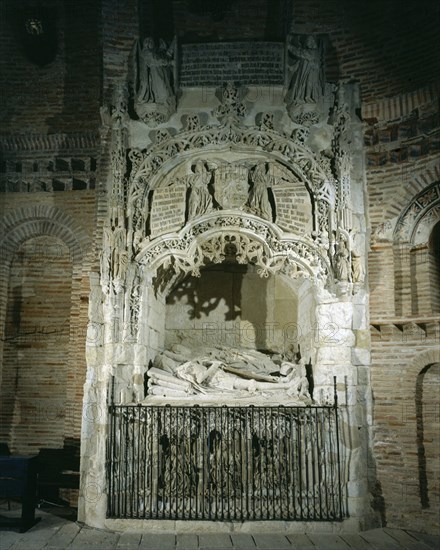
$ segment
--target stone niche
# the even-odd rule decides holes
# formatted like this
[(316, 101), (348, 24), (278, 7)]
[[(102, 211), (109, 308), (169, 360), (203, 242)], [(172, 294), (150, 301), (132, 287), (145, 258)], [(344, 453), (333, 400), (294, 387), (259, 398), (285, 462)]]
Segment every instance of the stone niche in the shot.
[[(260, 277), (255, 266), (232, 263), (225, 263), (220, 265), (212, 265), (202, 270), (200, 278), (188, 277), (174, 288), (167, 297), (165, 319), (165, 347), (169, 348), (176, 344), (183, 344), (191, 347), (210, 346), (219, 346), (238, 347), (284, 353), (288, 353), (299, 344), (303, 353), (310, 353), (312, 342), (312, 332), (314, 324), (314, 298), (308, 281), (290, 281), (281, 276)], [(309, 288), (309, 293), (304, 289)]]

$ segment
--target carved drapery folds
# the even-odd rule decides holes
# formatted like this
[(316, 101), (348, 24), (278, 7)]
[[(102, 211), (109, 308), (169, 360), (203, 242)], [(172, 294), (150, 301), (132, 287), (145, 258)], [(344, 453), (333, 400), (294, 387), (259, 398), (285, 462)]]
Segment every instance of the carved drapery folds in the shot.
[(150, 126), (155, 126), (168, 120), (176, 109), (174, 74), (175, 56), (175, 40), (168, 46), (162, 38), (156, 43), (152, 37), (146, 37), (142, 43), (136, 39), (133, 49), (132, 84), (135, 111), (141, 120)]
[(285, 99), (288, 109), (304, 103), (316, 103), (320, 101), (324, 92), (323, 40), (313, 35), (289, 35), (287, 45), (287, 51), (289, 60), (288, 89)]

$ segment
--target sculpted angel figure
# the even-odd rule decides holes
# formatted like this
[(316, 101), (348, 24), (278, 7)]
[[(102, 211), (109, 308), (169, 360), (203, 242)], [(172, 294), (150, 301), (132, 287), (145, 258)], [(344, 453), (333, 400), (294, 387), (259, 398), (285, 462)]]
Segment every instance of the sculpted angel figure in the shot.
[(139, 103), (165, 103), (174, 96), (173, 87), (173, 63), (174, 42), (167, 48), (165, 41), (161, 39), (157, 48), (152, 37), (146, 37), (142, 44), (137, 40), (135, 44), (134, 67), (134, 85), (135, 101)]
[(285, 100), (287, 105), (299, 103), (315, 103), (319, 101), (323, 95), (324, 85), (324, 77), (321, 41), (313, 35), (292, 37), (288, 47), (288, 51), (291, 55), (293, 59), (291, 71), (291, 76)]
[(272, 222), (272, 208), (269, 200), (268, 189), (272, 184), (272, 180), (265, 162), (261, 160), (250, 173), (250, 178), (253, 185), (250, 191), (248, 205), (252, 212), (261, 217)]
[(212, 165), (207, 166), (204, 161), (198, 160), (192, 167), (194, 175), (189, 176), (188, 180), (190, 188), (190, 192), (188, 204), (188, 219), (190, 220), (202, 215), (209, 211), (212, 207), (212, 197), (208, 188), (212, 175), (212, 171), (216, 168)]

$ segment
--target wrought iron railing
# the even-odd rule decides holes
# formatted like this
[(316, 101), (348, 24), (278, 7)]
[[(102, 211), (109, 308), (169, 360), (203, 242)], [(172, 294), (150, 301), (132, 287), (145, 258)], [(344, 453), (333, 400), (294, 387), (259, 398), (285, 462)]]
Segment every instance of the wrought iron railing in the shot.
[(109, 432), (107, 464), (108, 494), (108, 517), (119, 518), (204, 520), (280, 520), (329, 521), (342, 520), (345, 514), (343, 502), (344, 484), (341, 478), (341, 467), (337, 400), (333, 406), (278, 407), (244, 406), (174, 406), (110, 405), (109, 410)]

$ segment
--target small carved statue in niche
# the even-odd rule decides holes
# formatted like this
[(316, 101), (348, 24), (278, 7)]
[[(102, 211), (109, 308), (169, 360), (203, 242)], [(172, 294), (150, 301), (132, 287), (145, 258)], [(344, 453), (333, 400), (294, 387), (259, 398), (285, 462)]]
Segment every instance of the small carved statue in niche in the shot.
[(344, 241), (340, 241), (336, 252), (334, 257), (335, 265), (335, 275), (338, 280), (342, 282), (346, 282), (349, 281), (351, 273), (351, 267), (349, 258), (350, 256), (349, 252)]
[(357, 251), (352, 251), (352, 279), (353, 283), (363, 283), (365, 276), (361, 255), (356, 252)]
[(120, 291), (128, 263), (128, 255), (125, 244), (125, 229), (119, 225), (113, 228), (104, 225), (104, 247), (101, 258), (101, 272), (102, 280), (108, 292), (110, 283), (113, 282), (113, 286), (116, 292)]
[(246, 108), (243, 102), (240, 101), (239, 94), (239, 90), (234, 83), (229, 81), (224, 88), (222, 94), (222, 103), (215, 109), (214, 114), (222, 123), (235, 123), (246, 114)]
[(323, 97), (324, 83), (323, 58), (322, 51), (322, 41), (318, 38), (312, 35), (306, 36), (292, 36), (289, 41), (288, 50), (294, 60), (291, 69), (291, 76), (285, 100), (286, 104), (290, 106), (303, 103), (317, 103)]
[(252, 185), (249, 196), (248, 206), (253, 213), (267, 220), (272, 221), (273, 217), (272, 208), (269, 200), (268, 189), (271, 185), (271, 178), (269, 172), (271, 170), (266, 167), (266, 162), (261, 161), (253, 169), (250, 174)]
[(156, 48), (153, 37), (146, 37), (141, 46), (139, 41), (136, 41), (136, 51), (134, 67), (134, 85), (135, 99), (137, 102), (158, 103), (162, 104), (165, 103), (174, 96), (172, 81), (172, 74), (174, 42), (168, 48), (162, 38), (159, 42), (159, 47)]
[(210, 182), (212, 177), (212, 171), (216, 168), (213, 166), (207, 166), (202, 160), (198, 160), (192, 167), (194, 174), (189, 177), (190, 194), (188, 204), (188, 219), (191, 220), (208, 212), (212, 207), (212, 197), (208, 188)]

